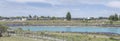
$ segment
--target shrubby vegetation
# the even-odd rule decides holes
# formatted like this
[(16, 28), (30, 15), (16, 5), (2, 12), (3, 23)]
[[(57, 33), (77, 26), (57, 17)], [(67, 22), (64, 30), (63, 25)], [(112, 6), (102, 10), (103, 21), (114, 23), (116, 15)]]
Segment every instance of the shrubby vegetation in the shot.
[[(113, 37), (111, 37), (104, 35), (98, 35), (94, 34), (96, 35), (92, 34), (94, 35), (90, 34), (85, 34), (73, 33), (57, 33), (51, 32), (46, 34), (48, 34), (48, 36), (50, 36), (55, 38), (62, 39), (68, 41), (118, 41), (120, 40)], [(118, 37), (120, 38), (119, 35)], [(47, 35), (46, 35), (46, 36), (47, 36)]]
[(6, 26), (0, 25), (0, 29), (2, 33), (3, 31), (3, 33), (7, 31), (8, 27)]
[(5, 32), (6, 32), (8, 28), (7, 26), (0, 25), (0, 37), (4, 36), (1, 34)]

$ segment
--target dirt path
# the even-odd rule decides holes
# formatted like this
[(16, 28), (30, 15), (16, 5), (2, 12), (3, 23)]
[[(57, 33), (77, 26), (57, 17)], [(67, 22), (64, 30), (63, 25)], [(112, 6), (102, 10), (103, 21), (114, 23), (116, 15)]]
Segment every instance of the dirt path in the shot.
[(32, 38), (41, 39), (45, 39), (55, 41), (65, 41), (67, 40), (59, 39), (55, 38), (46, 36), (41, 36), (31, 35), (28, 37)]
[[(65, 41), (67, 40), (55, 38), (46, 36), (42, 36), (32, 35), (20, 35), (20, 36), (20, 37), (24, 37), (31, 38), (35, 40), (39, 40), (40, 39), (45, 40), (58, 41)], [(19, 36), (19, 35), (15, 34), (16, 35), (11, 35), (14, 36)]]

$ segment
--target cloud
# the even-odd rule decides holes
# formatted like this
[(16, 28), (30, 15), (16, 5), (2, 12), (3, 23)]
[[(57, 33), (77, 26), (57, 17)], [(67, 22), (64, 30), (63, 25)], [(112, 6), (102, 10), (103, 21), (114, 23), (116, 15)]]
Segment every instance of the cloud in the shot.
[(67, 10), (66, 9), (62, 9), (56, 8), (58, 9), (54, 8), (50, 7), (51, 8), (45, 8), (39, 7), (29, 6), (25, 4), (21, 4), (14, 2), (16, 3), (12, 2), (7, 2), (9, 1), (5, 2), (7, 1), (2, 1), (0, 0), (0, 16), (26, 16), (30, 14), (32, 15), (45, 16), (63, 16), (65, 12), (66, 14)]
[(112, 2), (108, 2), (108, 4), (105, 5), (111, 7), (116, 8), (120, 8), (120, 1), (111, 1)]
[(8, 1), (21, 3), (34, 2), (41, 2), (48, 3), (56, 5), (60, 5), (63, 4), (61, 5), (68, 4), (66, 5), (70, 4), (74, 4), (74, 5), (79, 3), (80, 5), (80, 3), (91, 4), (101, 4), (103, 2), (100, 0), (6, 0)]
[[(116, 8), (117, 7), (118, 8), (118, 6), (114, 5), (115, 4), (119, 5), (118, 3), (120, 2), (117, 1), (118, 3), (115, 2), (116, 0), (7, 0), (7, 2), (2, 2), (0, 1), (0, 15), (3, 15), (3, 16), (22, 16), (25, 15), (26, 17), (28, 15), (31, 14), (31, 15), (38, 15), (38, 16), (65, 16), (67, 11), (70, 11), (73, 16), (73, 17), (88, 17), (88, 16), (105, 16), (112, 13), (111, 12), (112, 10), (108, 10), (112, 8), (109, 8), (110, 7)], [(53, 6), (56, 6), (57, 8), (54, 7), (51, 7), (49, 5), (53, 5)], [(29, 6), (29, 5), (32, 5), (32, 6)], [(38, 6), (38, 7), (35, 7), (35, 6)], [(46, 8), (43, 8), (43, 7), (46, 7)], [(106, 10), (106, 11), (103, 11), (103, 10)], [(119, 10), (118, 13), (120, 13)], [(107, 13), (107, 12), (110, 12), (110, 13)], [(36, 5), (34, 5), (35, 3)], [(41, 6), (43, 6), (42, 8)], [(106, 6), (108, 7), (106, 8)], [(49, 7), (48, 9), (47, 7)], [(115, 3), (113, 4), (113, 3)], [(62, 6), (60, 7), (60, 6)], [(4, 0), (3, 0), (4, 1)], [(112, 5), (111, 4), (112, 4)], [(39, 5), (39, 6), (38, 5)], [(45, 5), (45, 6), (44, 6)], [(57, 6), (58, 6), (58, 7)], [(105, 6), (105, 7), (104, 6)], [(62, 7), (62, 8), (61, 8)], [(107, 10), (106, 10), (107, 9)], [(116, 11), (117, 12), (117, 11)], [(114, 13), (114, 12), (113, 12)], [(13, 15), (14, 14), (14, 15)], [(105, 14), (106, 14), (106, 15)]]
[(64, 7), (67, 6), (68, 8), (71, 7), (75, 7), (80, 6), (84, 4), (84, 5), (88, 4), (86, 5), (102, 5), (108, 7), (116, 8), (120, 8), (120, 0), (6, 0), (10, 2), (15, 2), (19, 3), (26, 4), (30, 5), (32, 4), (30, 4), (27, 3), (36, 3), (34, 4), (33, 4), (32, 5), (35, 6), (33, 5), (38, 6), (36, 5), (35, 4), (39, 3), (42, 3), (47, 5), (48, 6), (52, 5), (50, 6), (55, 7), (60, 6)]
[(7, 1), (11, 2), (24, 3), (45, 3), (53, 5), (60, 4), (61, 2), (60, 1), (52, 0), (7, 0)]
[(9, 1), (17, 2), (21, 3), (32, 2), (45, 2), (45, 0), (6, 0)]
[(6, 0), (9, 1), (13, 2), (24, 3), (33, 2), (37, 2), (48, 3), (54, 5), (71, 5), (84, 4), (106, 4), (104, 3), (111, 1), (115, 1), (113, 0)]

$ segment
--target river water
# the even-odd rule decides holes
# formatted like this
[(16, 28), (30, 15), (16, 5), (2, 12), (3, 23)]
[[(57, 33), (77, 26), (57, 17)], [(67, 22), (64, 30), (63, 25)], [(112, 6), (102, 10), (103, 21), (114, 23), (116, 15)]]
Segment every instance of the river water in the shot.
[(29, 29), (31, 31), (53, 31), (56, 32), (54, 31), (65, 32), (107, 32), (120, 34), (120, 27), (102, 27), (88, 26), (20, 26), (18, 27), (12, 27), (15, 28), (22, 28), (24, 30), (28, 30)]

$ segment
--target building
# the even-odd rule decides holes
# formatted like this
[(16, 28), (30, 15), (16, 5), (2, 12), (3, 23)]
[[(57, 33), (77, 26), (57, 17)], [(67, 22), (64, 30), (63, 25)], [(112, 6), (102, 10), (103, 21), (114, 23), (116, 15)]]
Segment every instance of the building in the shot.
[(9, 18), (5, 17), (1, 17), (0, 20), (3, 21), (9, 20)]
[(20, 20), (25, 21), (27, 20), (27, 18), (23, 18)]
[(11, 17), (7, 18), (9, 17), (4, 17), (0, 18), (1, 21), (26, 21), (27, 19), (28, 18), (23, 18)]

